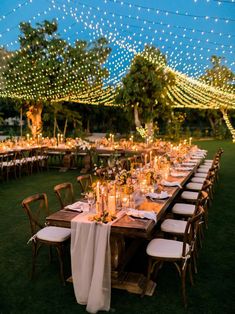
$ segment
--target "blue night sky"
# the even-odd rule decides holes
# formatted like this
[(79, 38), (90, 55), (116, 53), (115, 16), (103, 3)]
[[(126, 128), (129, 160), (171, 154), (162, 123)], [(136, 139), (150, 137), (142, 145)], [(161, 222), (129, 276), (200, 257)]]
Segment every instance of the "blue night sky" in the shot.
[(204, 73), (205, 69), (210, 66), (209, 60), (211, 55), (215, 54), (226, 58), (226, 65), (235, 71), (234, 55), (235, 35), (235, 0), (220, 1), (212, 0), (134, 0), (30, 0), (0, 0), (0, 45), (9, 50), (19, 49), (18, 39), (19, 31), (18, 26), (21, 21), (30, 21), (33, 25), (46, 19), (58, 18), (59, 34), (72, 43), (77, 39), (84, 39), (90, 41), (104, 35), (109, 41), (112, 48), (112, 52), (106, 65), (111, 72), (109, 84), (116, 84), (127, 71), (134, 53), (142, 50), (145, 43), (154, 45), (167, 55), (168, 63), (171, 67), (188, 75), (196, 77)]

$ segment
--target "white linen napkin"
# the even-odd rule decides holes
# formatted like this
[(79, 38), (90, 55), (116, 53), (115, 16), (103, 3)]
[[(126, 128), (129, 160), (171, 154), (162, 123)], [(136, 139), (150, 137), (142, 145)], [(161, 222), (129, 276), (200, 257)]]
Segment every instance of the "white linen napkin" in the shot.
[(162, 185), (170, 187), (178, 186), (178, 187), (182, 188), (182, 187), (178, 181), (171, 181), (173, 182), (169, 181), (163, 180), (161, 182)]
[(146, 197), (150, 197), (149, 198), (154, 200), (155, 199), (164, 199), (169, 197), (170, 196), (167, 191), (161, 191), (160, 193), (156, 193), (150, 192), (145, 195)]
[(72, 210), (80, 212), (85, 211), (83, 212), (88, 212), (89, 210), (89, 204), (84, 202), (78, 201), (74, 203), (66, 206), (65, 209)]
[(139, 218), (145, 218), (150, 219), (155, 221), (156, 224), (157, 221), (157, 216), (155, 212), (154, 211), (150, 211), (138, 210), (132, 208), (128, 208), (127, 215)]
[(184, 177), (185, 175), (185, 173), (179, 172), (171, 172), (170, 176), (171, 175), (173, 177)]
[(189, 161), (187, 162), (183, 162), (182, 164), (183, 166), (187, 166), (191, 167), (197, 164), (197, 162), (195, 161)]
[(175, 168), (175, 170), (186, 171), (192, 170), (194, 167), (185, 167), (187, 166), (183, 167), (185, 166), (182, 166)]

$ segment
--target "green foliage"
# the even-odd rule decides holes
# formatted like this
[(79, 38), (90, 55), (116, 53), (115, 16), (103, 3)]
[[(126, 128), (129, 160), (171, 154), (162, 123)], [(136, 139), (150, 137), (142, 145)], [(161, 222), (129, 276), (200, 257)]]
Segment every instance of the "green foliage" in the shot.
[(185, 120), (186, 116), (185, 113), (179, 112), (175, 111), (177, 112), (172, 111), (172, 113), (169, 119), (168, 120), (166, 130), (167, 135), (172, 139), (177, 140), (179, 140), (182, 135), (182, 125)]
[(154, 47), (150, 47), (146, 46), (144, 51), (140, 54), (136, 55), (133, 60), (129, 71), (122, 81), (122, 86), (117, 91), (116, 102), (124, 105), (127, 110), (131, 110), (134, 106), (138, 106), (138, 112), (140, 115), (141, 121), (145, 123), (151, 121), (155, 118), (157, 118), (165, 111), (160, 109), (162, 106), (166, 105), (165, 98), (166, 91), (167, 86), (174, 84), (174, 75), (166, 67), (166, 58), (160, 51)]

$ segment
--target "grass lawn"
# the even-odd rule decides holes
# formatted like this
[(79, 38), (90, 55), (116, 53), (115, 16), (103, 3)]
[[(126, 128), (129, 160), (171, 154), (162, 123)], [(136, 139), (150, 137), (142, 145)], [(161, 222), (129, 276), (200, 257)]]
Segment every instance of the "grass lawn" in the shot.
[[(162, 314), (167, 313), (235, 313), (235, 242), (233, 237), (235, 228), (234, 224), (235, 220), (235, 144), (225, 141), (208, 141), (197, 143), (201, 147), (209, 150), (208, 157), (212, 157), (219, 146), (224, 149), (219, 182), (213, 202), (209, 212), (209, 225), (198, 262), (199, 273), (195, 278), (195, 287), (186, 286), (189, 304), (185, 312), (181, 301), (180, 282), (175, 269), (166, 265), (159, 273), (157, 288), (154, 296), (141, 299), (138, 295), (119, 290), (113, 289), (111, 302), (112, 312), (119, 314), (131, 313), (142, 314), (158, 313)], [(31, 281), (28, 274), (31, 269), (31, 246), (26, 244), (30, 236), (30, 232), (28, 220), (21, 206), (22, 199), (37, 192), (47, 192), (49, 200), (49, 205), (52, 211), (58, 209), (59, 205), (54, 195), (53, 188), (54, 184), (70, 181), (74, 183), (75, 193), (79, 193), (75, 180), (78, 173), (74, 171), (63, 173), (56, 171), (50, 171), (46, 173), (36, 174), (30, 177), (25, 177), (19, 180), (0, 184), (0, 210), (1, 214), (0, 231), (1, 238), (0, 247), (0, 314), (15, 313), (86, 313), (85, 307), (76, 303), (73, 291), (73, 287), (70, 283), (63, 287), (60, 282), (56, 254), (53, 262), (49, 264), (47, 250), (41, 250), (37, 262), (35, 279)]]

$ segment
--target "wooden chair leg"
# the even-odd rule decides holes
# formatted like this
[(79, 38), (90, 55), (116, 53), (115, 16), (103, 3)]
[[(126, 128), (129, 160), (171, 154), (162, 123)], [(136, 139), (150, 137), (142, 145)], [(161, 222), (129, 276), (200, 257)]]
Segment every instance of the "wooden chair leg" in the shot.
[(185, 309), (187, 307), (186, 292), (186, 277), (187, 263), (183, 269), (182, 268), (181, 275), (182, 291), (182, 296)]
[(198, 273), (197, 267), (196, 256), (195, 252), (193, 252), (192, 254), (193, 266), (195, 275), (196, 274)]
[(34, 243), (33, 241), (32, 246), (32, 268), (31, 275), (31, 279), (33, 279), (35, 272), (36, 259), (37, 255), (38, 247), (37, 248), (37, 243)]
[(53, 247), (49, 246), (49, 263), (53, 262), (52, 261), (52, 248)]
[(61, 280), (63, 285), (65, 285), (64, 271), (63, 258), (63, 248), (61, 244), (57, 246), (56, 247), (57, 251), (59, 260), (60, 274)]
[(188, 266), (190, 281), (192, 287), (194, 284), (193, 276), (192, 271), (192, 263), (191, 258), (188, 264)]

